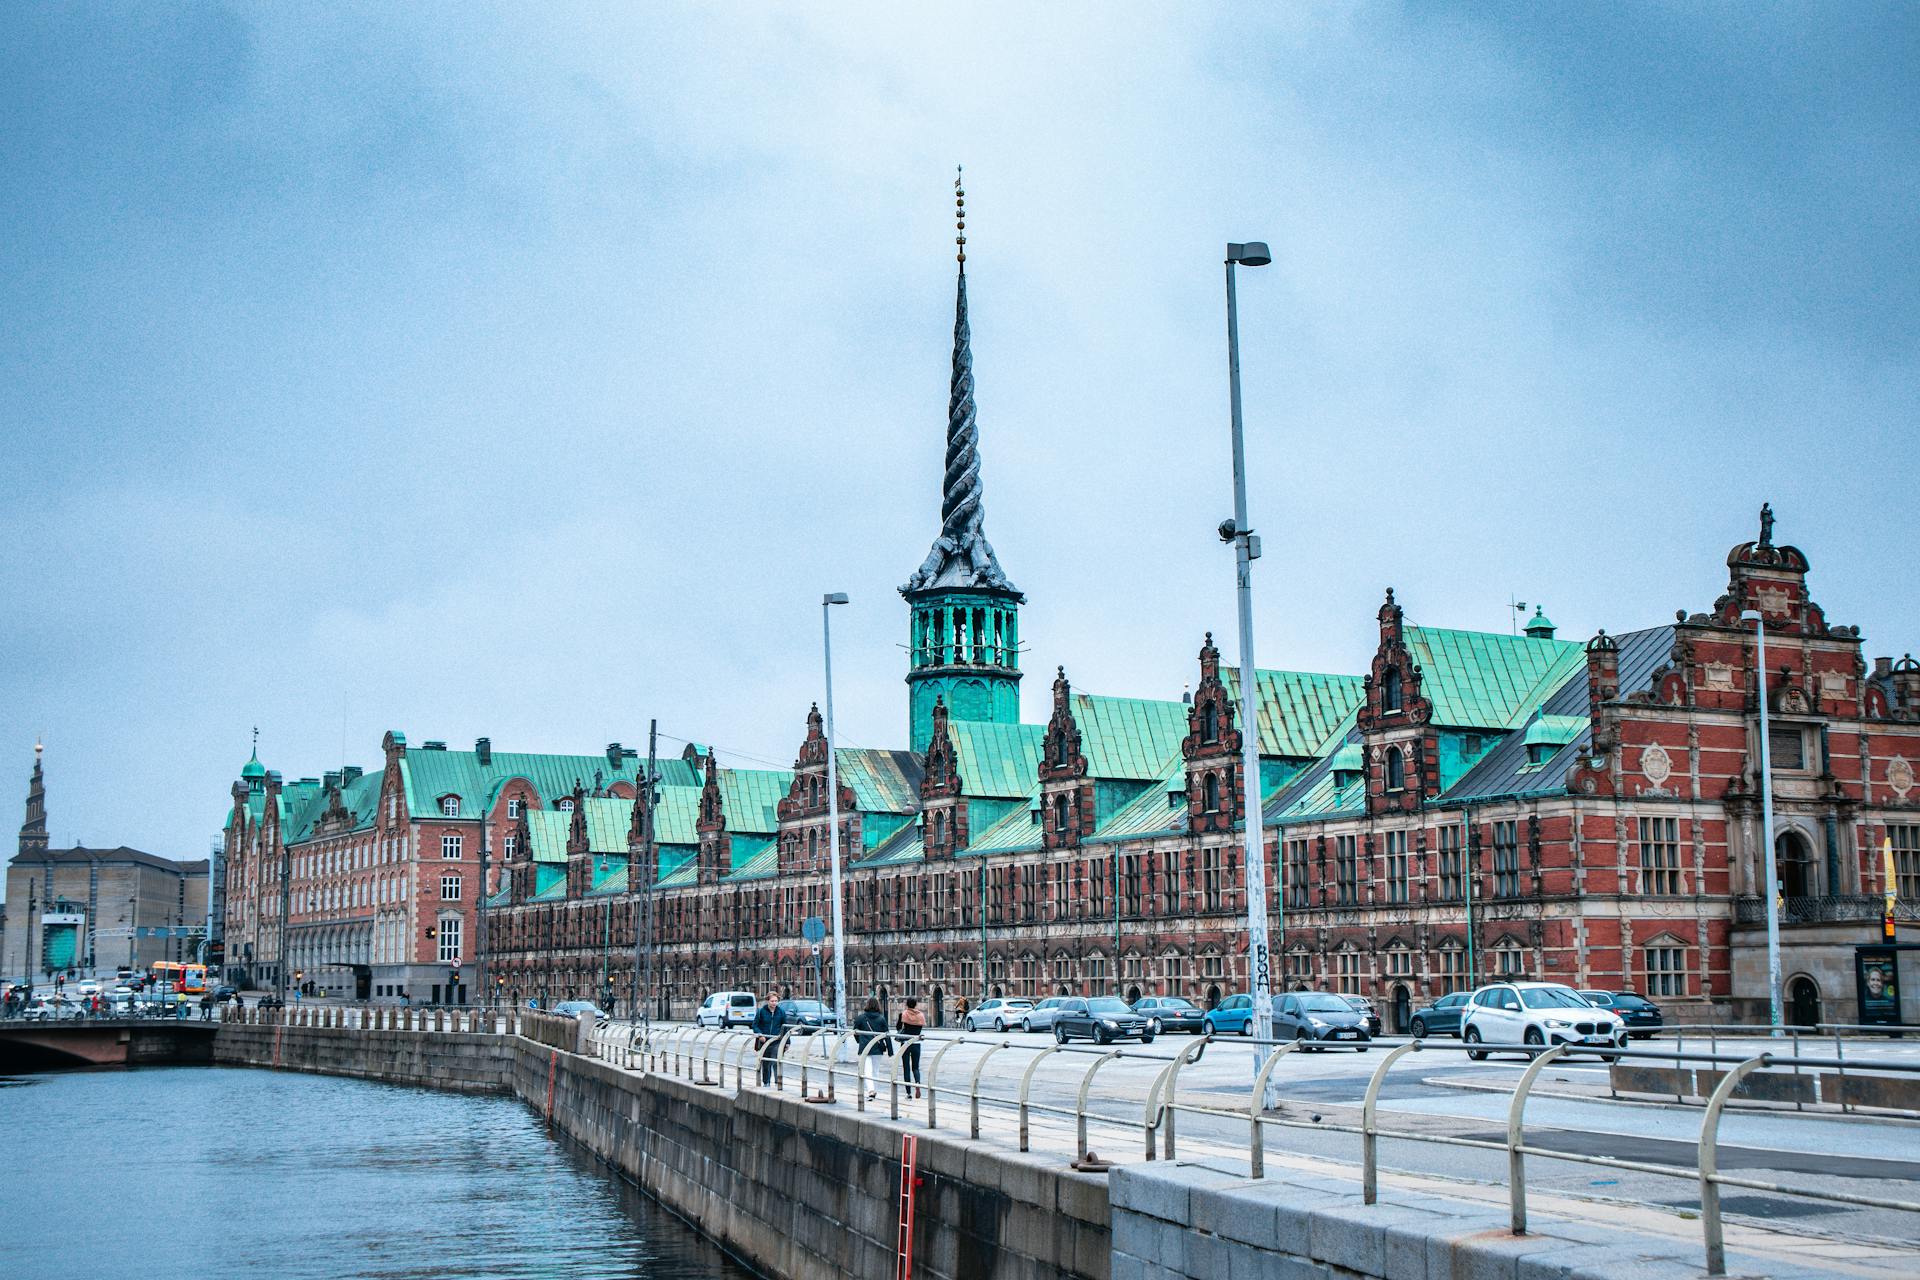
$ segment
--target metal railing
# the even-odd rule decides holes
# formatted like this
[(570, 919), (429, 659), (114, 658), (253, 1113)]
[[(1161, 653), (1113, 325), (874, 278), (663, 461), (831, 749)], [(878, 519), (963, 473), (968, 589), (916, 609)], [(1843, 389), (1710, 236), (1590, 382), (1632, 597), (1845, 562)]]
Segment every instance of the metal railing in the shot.
[[(804, 1100), (834, 1103), (844, 1076), (854, 1081), (855, 1109), (867, 1111), (867, 1090), (860, 1082), (860, 1052), (848, 1053), (849, 1043), (866, 1040), (874, 1084), (887, 1087), (889, 1120), (903, 1119), (903, 1093), (925, 1097), (924, 1128), (940, 1130), (942, 1101), (966, 1107), (968, 1137), (980, 1138), (983, 1106), (1013, 1114), (1018, 1151), (1031, 1150), (1033, 1116), (1073, 1121), (1075, 1168), (1105, 1169), (1090, 1148), (1091, 1125), (1131, 1132), (1146, 1160), (1176, 1158), (1180, 1115), (1245, 1123), (1248, 1176), (1266, 1177), (1265, 1135), (1269, 1126), (1351, 1134), (1359, 1139), (1363, 1201), (1377, 1203), (1381, 1138), (1504, 1152), (1506, 1156), (1510, 1230), (1518, 1236), (1528, 1230), (1528, 1158), (1539, 1158), (1697, 1182), (1708, 1274), (1725, 1274), (1721, 1189), (1730, 1187), (1851, 1206), (1920, 1213), (1920, 1202), (1785, 1184), (1726, 1173), (1719, 1168), (1719, 1130), (1728, 1102), (1756, 1070), (1838, 1069), (1843, 1059), (1810, 1056), (1795, 1051), (1731, 1053), (1636, 1045), (1598, 1050), (1591, 1046), (1478, 1043), (1477, 1051), (1519, 1054), (1528, 1061), (1512, 1092), (1501, 1140), (1380, 1125), (1379, 1100), (1390, 1073), (1409, 1056), (1467, 1051), (1464, 1043), (1385, 1039), (1370, 1044), (1388, 1050), (1370, 1074), (1357, 1124), (1271, 1113), (1260, 1106), (1271, 1077), (1303, 1042), (1201, 1038), (1172, 1055), (1143, 1046), (1033, 1043), (1008, 1035), (965, 1034), (939, 1039), (828, 1030), (811, 1036), (787, 1030), (770, 1043), (738, 1030), (658, 1025), (642, 1032), (622, 1024), (602, 1024), (592, 1039), (594, 1055), (632, 1070), (661, 1074), (716, 1088), (766, 1087), (784, 1093), (792, 1075)], [(1697, 1168), (1544, 1147), (1527, 1141), (1526, 1108), (1543, 1071), (1572, 1053), (1597, 1053), (1605, 1060), (1687, 1065), (1723, 1071), (1701, 1116)], [(1179, 1097), (1180, 1074), (1216, 1043), (1270, 1050), (1242, 1105), (1226, 1106)], [(1114, 1062), (1149, 1064), (1155, 1069), (1132, 1115), (1118, 1116), (1092, 1108), (1093, 1090), (1103, 1068)], [(1072, 1107), (1037, 1099), (1032, 1091), (1043, 1062), (1081, 1065), (1077, 1080), (1068, 1074), (1063, 1082), (1076, 1098)], [(1003, 1052), (1030, 1054), (1010, 1091), (982, 1087), (988, 1062)], [(964, 1077), (951, 1080), (942, 1063), (961, 1045), (978, 1049)], [(904, 1079), (902, 1049), (916, 1042), (924, 1051), (924, 1080)], [(1920, 1064), (1864, 1060), (1856, 1054), (1852, 1065), (1885, 1073), (1920, 1075)]]

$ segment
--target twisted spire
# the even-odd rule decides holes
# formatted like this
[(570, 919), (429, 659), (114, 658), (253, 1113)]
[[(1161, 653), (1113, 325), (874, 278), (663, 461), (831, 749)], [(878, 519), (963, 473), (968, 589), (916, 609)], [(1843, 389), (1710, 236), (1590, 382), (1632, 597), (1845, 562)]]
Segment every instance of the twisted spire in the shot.
[(961, 177), (955, 177), (957, 271), (956, 306), (941, 514), (942, 528), (926, 560), (902, 591), (937, 587), (985, 587), (1014, 592), (984, 534), (977, 421), (965, 271), (965, 194)]

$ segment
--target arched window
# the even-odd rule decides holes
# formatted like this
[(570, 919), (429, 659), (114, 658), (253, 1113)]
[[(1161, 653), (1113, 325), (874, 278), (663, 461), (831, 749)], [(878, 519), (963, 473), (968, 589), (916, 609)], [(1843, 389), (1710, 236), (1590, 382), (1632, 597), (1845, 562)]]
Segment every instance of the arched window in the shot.
[(1388, 748), (1385, 758), (1385, 770), (1386, 790), (1397, 791), (1403, 789), (1405, 784), (1402, 752), (1397, 748)]
[(1389, 667), (1383, 677), (1381, 696), (1381, 708), (1383, 712), (1399, 710), (1402, 705), (1402, 679), (1398, 668)]
[(1219, 739), (1219, 715), (1217, 706), (1210, 702), (1201, 709), (1201, 742), (1209, 744), (1216, 743)]
[(1220, 787), (1218, 775), (1213, 773), (1208, 773), (1205, 777), (1203, 788), (1203, 812), (1214, 813), (1220, 811)]
[(1063, 834), (1068, 830), (1069, 812), (1068, 796), (1062, 792), (1054, 796), (1054, 825), (1056, 834)]

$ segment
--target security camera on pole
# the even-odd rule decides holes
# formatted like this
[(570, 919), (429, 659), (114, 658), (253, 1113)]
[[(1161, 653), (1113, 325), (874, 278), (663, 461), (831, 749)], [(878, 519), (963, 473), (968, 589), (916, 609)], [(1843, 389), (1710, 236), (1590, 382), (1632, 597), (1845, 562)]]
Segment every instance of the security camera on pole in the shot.
[(1252, 623), (1251, 564), (1260, 554), (1260, 541), (1250, 526), (1247, 506), (1237, 321), (1236, 266), (1261, 267), (1272, 262), (1268, 246), (1262, 242), (1229, 243), (1225, 260), (1229, 367), (1234, 517), (1218, 526), (1221, 539), (1235, 546), (1236, 560), (1241, 702), (1240, 725), (1243, 754), (1241, 770), (1245, 841), (1244, 861), (1248, 927), (1248, 974), (1253, 1007), (1253, 1035), (1260, 1043), (1254, 1051), (1255, 1072), (1264, 1064), (1272, 1034), (1272, 1005), (1270, 987), (1270, 955), (1263, 850), (1256, 673)]

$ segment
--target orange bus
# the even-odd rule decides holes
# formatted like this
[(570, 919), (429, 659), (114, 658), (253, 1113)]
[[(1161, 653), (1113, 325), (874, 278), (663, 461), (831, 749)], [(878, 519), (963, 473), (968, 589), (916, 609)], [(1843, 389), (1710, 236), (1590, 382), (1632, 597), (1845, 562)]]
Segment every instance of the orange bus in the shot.
[(151, 965), (151, 973), (156, 990), (165, 993), (177, 993), (197, 996), (207, 993), (207, 965), (196, 963), (183, 963), (163, 961)]

